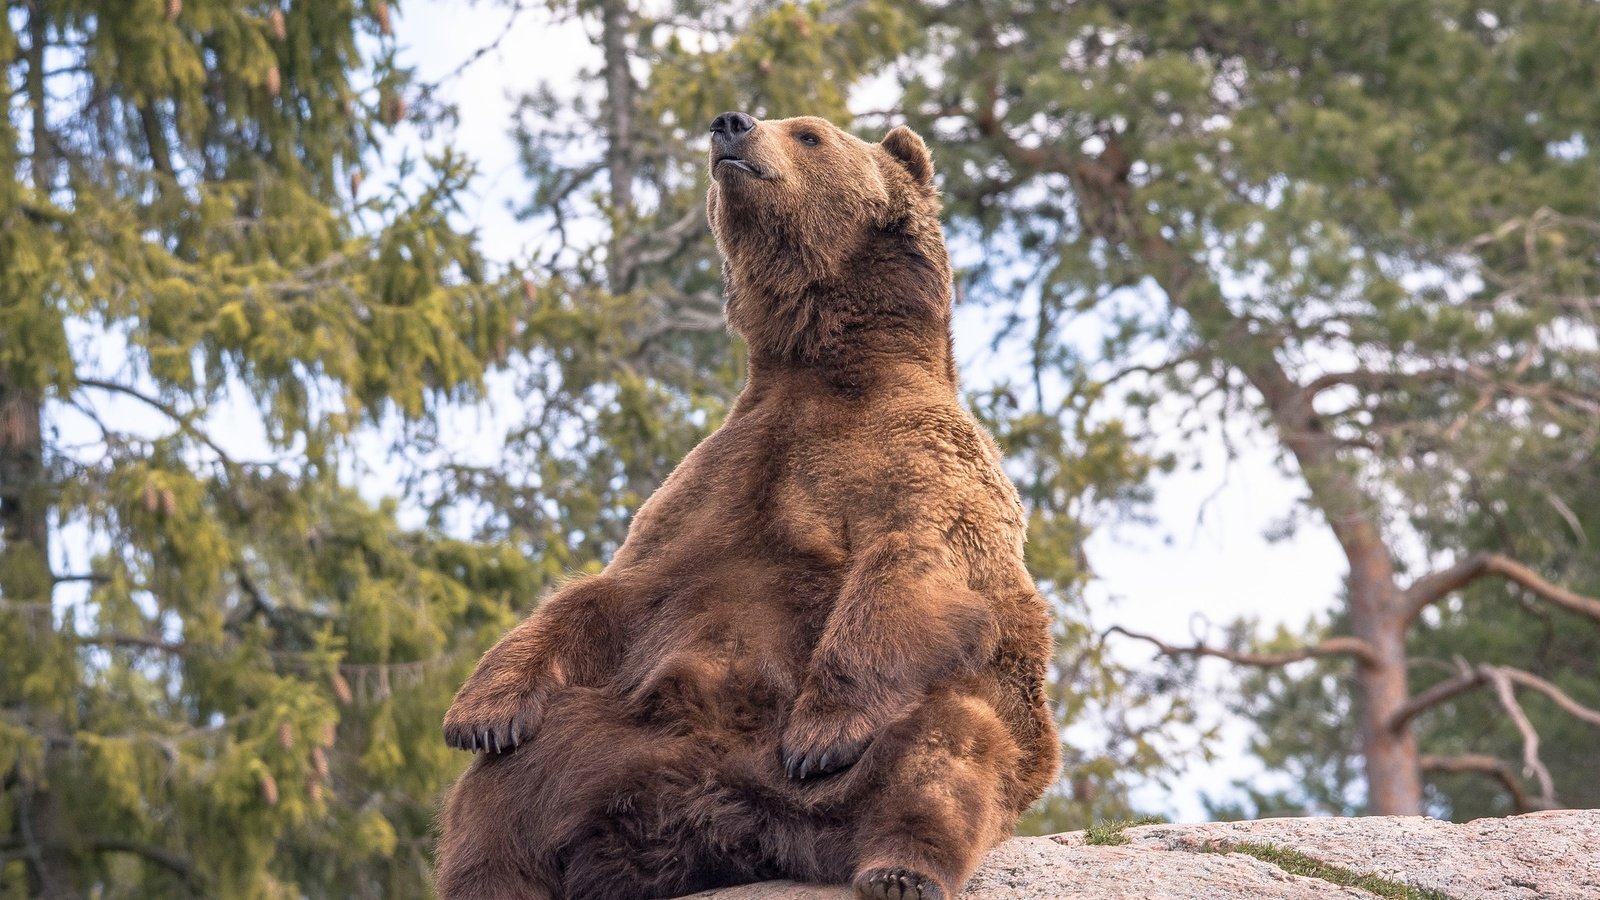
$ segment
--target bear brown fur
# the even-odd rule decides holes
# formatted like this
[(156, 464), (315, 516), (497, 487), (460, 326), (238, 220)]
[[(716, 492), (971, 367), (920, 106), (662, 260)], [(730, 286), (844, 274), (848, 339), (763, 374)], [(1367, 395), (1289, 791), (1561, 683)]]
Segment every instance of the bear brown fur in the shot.
[(995, 445), (959, 400), (950, 338), (950, 273), (928, 153), (920, 137), (902, 126), (874, 145), (811, 116), (770, 122), (727, 113), (714, 123), (708, 217), (723, 257), (728, 321), (749, 347), (749, 380), (723, 425), (690, 453), (636, 515), (625, 543), (601, 574), (568, 582), (483, 657), (444, 720), (449, 743), (481, 752), (453, 789), (443, 815), (436, 887), (444, 899), (641, 900), (772, 878), (853, 883), (860, 898), (950, 898), (1056, 775), (1058, 742), (1043, 687), (1051, 647), (1046, 610), (1023, 564), (1024, 515)]

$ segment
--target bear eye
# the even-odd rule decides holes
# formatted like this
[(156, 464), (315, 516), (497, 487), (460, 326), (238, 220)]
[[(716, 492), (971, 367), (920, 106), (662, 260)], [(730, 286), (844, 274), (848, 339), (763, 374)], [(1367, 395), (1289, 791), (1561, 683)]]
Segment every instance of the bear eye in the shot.
[(816, 133), (807, 131), (808, 132), (802, 132), (797, 135), (797, 139), (801, 142), (810, 146), (816, 146), (821, 143), (821, 139)]

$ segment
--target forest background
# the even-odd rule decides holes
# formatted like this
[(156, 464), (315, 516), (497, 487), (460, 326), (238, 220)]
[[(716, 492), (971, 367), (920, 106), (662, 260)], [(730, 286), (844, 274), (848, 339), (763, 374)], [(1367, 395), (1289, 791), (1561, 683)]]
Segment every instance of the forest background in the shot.
[(1600, 6), (1555, 2), (1190, 2), (675, 4), (9, 0), (0, 30), (7, 102), (0, 160), (0, 896), (416, 896), (426, 893), (435, 806), (464, 759), (439, 741), (441, 712), (475, 657), (561, 577), (603, 565), (637, 504), (724, 412), (742, 377), (741, 351), (721, 326), (717, 262), (703, 219), (705, 123), (725, 108), (767, 117), (820, 113), (870, 139), (909, 123), (933, 146), (956, 260), (957, 342), (970, 403), (1003, 445), (1030, 514), (1029, 565), (1058, 614), (1054, 683), (1067, 759), (1061, 781), (1023, 825), (1041, 833), (1144, 812), (1180, 818), (1375, 812), (1470, 817), (1600, 803), (1600, 563), (1599, 166)]

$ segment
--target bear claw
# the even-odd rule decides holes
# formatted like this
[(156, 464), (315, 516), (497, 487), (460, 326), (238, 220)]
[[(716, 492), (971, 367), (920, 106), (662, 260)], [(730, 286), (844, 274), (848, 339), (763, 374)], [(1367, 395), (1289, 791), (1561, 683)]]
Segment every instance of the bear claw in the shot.
[(537, 691), (515, 692), (501, 692), (476, 689), (470, 680), (447, 712), (444, 723), (444, 739), (448, 746), (465, 751), (504, 754), (512, 752), (537, 734), (545, 694)]
[(522, 734), (520, 723), (511, 723), (504, 726), (491, 728), (463, 725), (447, 725), (444, 730), (445, 741), (448, 746), (465, 751), (501, 754), (510, 752), (520, 746)]
[(865, 739), (843, 742), (827, 748), (795, 749), (784, 751), (782, 760), (786, 773), (791, 779), (800, 780), (827, 775), (847, 768), (859, 759), (866, 744)]
[(945, 892), (933, 879), (912, 870), (900, 867), (868, 869), (856, 877), (854, 884), (857, 896), (861, 900), (944, 900)]

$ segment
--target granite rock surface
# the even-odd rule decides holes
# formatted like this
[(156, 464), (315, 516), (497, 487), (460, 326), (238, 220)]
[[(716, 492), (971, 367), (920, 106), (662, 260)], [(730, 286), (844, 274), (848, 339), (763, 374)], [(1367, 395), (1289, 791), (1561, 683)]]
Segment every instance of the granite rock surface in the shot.
[[(1563, 810), (1455, 824), (1421, 817), (1289, 818), (1227, 823), (1134, 826), (1121, 831), (1122, 844), (1091, 844), (1085, 831), (1011, 840), (993, 850), (967, 886), (960, 900), (1243, 900), (1247, 898), (1370, 898), (1401, 890), (1416, 900), (1600, 900), (1600, 810)], [(846, 887), (770, 882), (696, 894), (697, 900), (850, 900), (854, 894)], [(1369, 876), (1367, 888), (1339, 884), (1349, 876)]]

